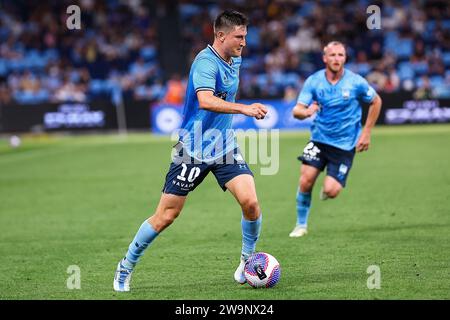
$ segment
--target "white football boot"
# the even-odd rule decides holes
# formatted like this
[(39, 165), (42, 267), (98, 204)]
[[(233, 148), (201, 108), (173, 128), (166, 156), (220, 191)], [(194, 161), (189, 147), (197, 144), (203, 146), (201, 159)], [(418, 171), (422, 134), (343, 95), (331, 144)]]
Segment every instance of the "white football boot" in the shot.
[(301, 237), (307, 234), (307, 230), (306, 226), (296, 225), (294, 229), (289, 235), (289, 237)]
[(234, 274), (234, 277), (235, 281), (241, 284), (245, 284), (246, 282), (246, 280), (244, 274), (244, 270), (246, 261), (245, 261), (243, 257), (241, 257), (239, 266), (237, 268)]
[(120, 260), (117, 266), (117, 267), (114, 278), (113, 286), (115, 291), (122, 292), (126, 292), (130, 291), (130, 283), (133, 270), (126, 268), (122, 265)]

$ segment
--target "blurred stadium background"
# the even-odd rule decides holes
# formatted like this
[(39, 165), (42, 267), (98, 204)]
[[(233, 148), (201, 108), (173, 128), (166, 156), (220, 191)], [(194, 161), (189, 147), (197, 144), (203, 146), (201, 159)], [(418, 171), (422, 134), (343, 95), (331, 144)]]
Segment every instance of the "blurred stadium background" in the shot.
[[(449, 299), (450, 172), (448, 162), (450, 155), (450, 7), (447, 1), (290, 1), (274, 0), (184, 1), (56, 0), (52, 1), (0, 0), (0, 249), (4, 271), (0, 276), (0, 299), (404, 299)], [(149, 132), (168, 134), (179, 125), (190, 63), (198, 51), (213, 40), (212, 20), (224, 8), (233, 8), (250, 15), (250, 23), (241, 71), (238, 101), (258, 100), (271, 106), (269, 117), (260, 123), (236, 115), (235, 128), (290, 129), (280, 135), (280, 171), (274, 176), (259, 175), (258, 165), (252, 165), (265, 218), (259, 248), (272, 254), (282, 263), (282, 279), (274, 290), (257, 290), (233, 284), (232, 277), (241, 240), (238, 206), (219, 189), (211, 176), (193, 193), (179, 220), (158, 239), (143, 259), (133, 279), (134, 292), (124, 297), (112, 292), (112, 278), (115, 267), (140, 222), (149, 216), (157, 203), (168, 164), (173, 140)], [(287, 236), (295, 221), (295, 190), (298, 178), (298, 155), (308, 139), (308, 121), (294, 121), (290, 111), (306, 77), (322, 66), (321, 53), (324, 43), (336, 39), (348, 44), (348, 68), (364, 76), (383, 97), (383, 110), (373, 134), (371, 152), (358, 155), (346, 191), (337, 201), (320, 202), (314, 192), (309, 237), (292, 242)], [(368, 290), (366, 268), (371, 265), (380, 266), (382, 274), (381, 290)], [(75, 3), (81, 8), (81, 30), (67, 29), (67, 7)], [(366, 7), (374, 4), (381, 8), (381, 29), (368, 30)], [(70, 264), (81, 267), (81, 290), (71, 290), (66, 284)], [(132, 131), (127, 137), (103, 134), (125, 130)], [(65, 136), (65, 132), (97, 134)]]
[[(378, 123), (450, 122), (450, 10), (447, 1), (289, 1), (285, 0), (231, 1), (101, 1), (85, 0), (77, 2), (81, 10), (81, 30), (70, 30), (66, 27), (67, 9), (74, 1), (17, 1), (1, 0), (0, 5), (0, 132), (17, 132), (89, 129), (115, 129), (123, 116), (115, 110), (115, 106), (123, 106), (127, 127), (131, 129), (152, 129), (156, 132), (168, 132), (179, 124), (179, 116), (190, 64), (197, 53), (213, 40), (212, 21), (221, 10), (232, 7), (249, 15), (251, 23), (248, 29), (247, 44), (244, 54), (238, 99), (271, 100), (276, 109), (285, 110), (284, 102), (291, 108), (306, 77), (323, 66), (321, 56), (322, 45), (331, 40), (341, 40), (348, 45), (348, 68), (364, 76), (384, 98), (384, 111)], [(381, 8), (381, 29), (369, 30), (366, 25), (369, 14), (365, 10), (373, 3)], [(288, 114), (282, 114), (277, 121), (265, 125), (270, 128), (291, 128), (293, 123)], [(175, 106), (174, 112), (166, 112), (158, 118), (160, 104)], [(74, 102), (79, 108), (71, 108)], [(413, 103), (423, 100), (427, 103)]]

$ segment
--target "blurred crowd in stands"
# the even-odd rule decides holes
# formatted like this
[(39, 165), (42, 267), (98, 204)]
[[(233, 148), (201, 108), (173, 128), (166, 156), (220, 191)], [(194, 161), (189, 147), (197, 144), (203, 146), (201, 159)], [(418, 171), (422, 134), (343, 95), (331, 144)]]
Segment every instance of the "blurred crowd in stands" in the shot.
[(70, 15), (65, 11), (74, 1), (52, 1), (0, 1), (0, 101), (11, 99), (19, 103), (36, 103), (50, 101), (84, 101), (101, 97), (114, 97), (116, 92), (130, 94), (139, 99), (160, 99), (165, 91), (157, 55), (157, 25), (150, 19), (148, 9), (137, 1), (110, 1), (82, 0), (78, 2), (81, 13), (81, 30), (69, 30), (66, 26), (66, 21)]
[[(330, 40), (340, 40), (347, 45), (348, 61), (346, 67), (362, 75), (380, 92), (412, 91), (417, 98), (450, 98), (450, 7), (446, 1), (349, 1), (327, 0), (318, 1), (302, 0), (262, 0), (194, 1), (180, 0), (178, 6), (180, 33), (187, 53), (184, 57), (188, 66), (197, 53), (213, 40), (212, 21), (221, 10), (232, 8), (246, 13), (250, 19), (240, 76), (239, 98), (274, 98), (295, 99), (306, 77), (322, 67), (322, 47)], [(0, 103), (35, 103), (51, 101), (84, 101), (100, 97), (119, 98), (125, 95), (137, 99), (156, 100), (177, 103), (182, 103), (187, 74), (166, 75), (161, 67), (159, 57), (165, 53), (158, 50), (158, 25), (141, 0), (123, 1), (79, 0), (82, 16), (82, 29), (70, 31), (64, 28), (68, 15), (66, 11), (71, 1), (48, 1), (0, 1)], [(381, 9), (381, 30), (368, 30), (366, 21), (370, 14), (365, 11), (370, 4), (377, 4)]]
[[(201, 1), (204, 5), (194, 4), (190, 1), (182, 1), (180, 12), (184, 27), (184, 40), (192, 46), (190, 60), (214, 35), (209, 21), (232, 2), (234, 8), (249, 14), (251, 24), (248, 28), (247, 43), (240, 75), (241, 83), (241, 96), (250, 97), (284, 97), (289, 100), (295, 98), (306, 77), (317, 70), (323, 68), (322, 51), (323, 45), (332, 40), (339, 40), (347, 44), (348, 62), (346, 67), (364, 76), (379, 92), (395, 92), (401, 90), (413, 91), (419, 97), (450, 97), (450, 7), (447, 1), (343, 1), (330, 0), (314, 1), (310, 0), (288, 1), (261, 0), (251, 1), (236, 0), (216, 3)], [(370, 14), (366, 13), (367, 6), (377, 4), (381, 10), (381, 30), (369, 30), (366, 21)]]

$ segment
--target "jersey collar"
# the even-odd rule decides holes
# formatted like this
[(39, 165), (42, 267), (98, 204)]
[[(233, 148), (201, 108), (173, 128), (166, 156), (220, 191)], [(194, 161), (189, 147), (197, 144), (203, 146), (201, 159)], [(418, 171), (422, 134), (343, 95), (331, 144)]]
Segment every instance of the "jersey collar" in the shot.
[(220, 55), (212, 46), (208, 44), (208, 48), (221, 60), (229, 66), (232, 66), (234, 62), (232, 57), (230, 60), (232, 61), (230, 63), (228, 62), (220, 56)]
[(334, 84), (331, 83), (326, 76), (326, 69), (324, 69), (323, 75), (328, 84), (332, 86), (337, 86), (339, 84), (346, 74), (347, 73), (345, 67), (343, 70), (343, 73), (340, 79)]

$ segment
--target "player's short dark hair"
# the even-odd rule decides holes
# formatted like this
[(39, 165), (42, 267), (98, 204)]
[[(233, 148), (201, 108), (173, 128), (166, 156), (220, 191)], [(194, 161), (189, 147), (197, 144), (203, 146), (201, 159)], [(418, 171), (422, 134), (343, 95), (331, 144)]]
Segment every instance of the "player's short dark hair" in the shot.
[(233, 10), (226, 10), (219, 14), (216, 18), (214, 22), (214, 31), (215, 35), (218, 31), (228, 31), (236, 26), (246, 26), (249, 24), (249, 20), (246, 15), (240, 12)]

